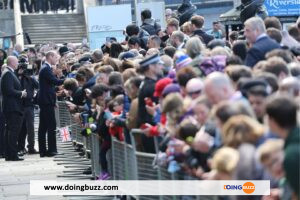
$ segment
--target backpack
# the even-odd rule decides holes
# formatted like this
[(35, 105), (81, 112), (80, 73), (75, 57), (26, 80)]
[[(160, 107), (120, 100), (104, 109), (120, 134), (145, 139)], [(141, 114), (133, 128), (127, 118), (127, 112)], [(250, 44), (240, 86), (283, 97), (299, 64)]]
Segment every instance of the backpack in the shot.
[(141, 48), (146, 49), (147, 49), (147, 46), (148, 40), (150, 36), (148, 32), (146, 30), (142, 29), (141, 29), (138, 35), (138, 37), (140, 40), (141, 44)]
[(157, 35), (157, 33), (161, 30), (161, 26), (157, 23), (155, 21), (154, 25), (148, 24), (144, 24), (140, 27), (147, 32), (150, 36), (153, 35)]

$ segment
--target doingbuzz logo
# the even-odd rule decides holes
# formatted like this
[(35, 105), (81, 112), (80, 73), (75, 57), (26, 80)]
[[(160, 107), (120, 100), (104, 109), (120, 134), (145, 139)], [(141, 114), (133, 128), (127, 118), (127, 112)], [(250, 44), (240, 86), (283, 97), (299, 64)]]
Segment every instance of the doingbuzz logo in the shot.
[(255, 185), (251, 182), (247, 182), (242, 185), (224, 185), (224, 190), (243, 190), (246, 194), (250, 194), (254, 192), (255, 190)]

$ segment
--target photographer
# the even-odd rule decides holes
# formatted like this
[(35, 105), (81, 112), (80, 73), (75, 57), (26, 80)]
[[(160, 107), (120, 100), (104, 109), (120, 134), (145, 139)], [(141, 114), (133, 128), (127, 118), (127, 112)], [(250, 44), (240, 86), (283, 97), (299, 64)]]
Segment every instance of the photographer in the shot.
[(28, 152), (25, 148), (25, 141), (27, 135), (27, 140), (28, 144), (27, 147), (29, 155), (30, 154), (36, 154), (37, 152), (34, 148), (35, 139), (34, 128), (34, 105), (33, 101), (35, 92), (38, 88), (39, 83), (38, 85), (37, 79), (33, 78), (33, 72), (32, 65), (29, 65), (28, 61), (26, 56), (20, 56), (19, 60), (19, 64), (17, 70), (17, 74), (21, 84), (22, 88), (23, 89), (27, 91), (27, 96), (23, 99), (24, 111), (24, 119), (21, 130), (18, 140), (18, 151), (22, 154), (24, 154)]

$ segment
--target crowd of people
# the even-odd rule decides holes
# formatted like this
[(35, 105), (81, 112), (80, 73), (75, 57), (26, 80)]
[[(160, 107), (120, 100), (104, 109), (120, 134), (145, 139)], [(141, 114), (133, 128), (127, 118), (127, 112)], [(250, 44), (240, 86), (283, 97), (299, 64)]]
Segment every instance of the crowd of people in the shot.
[[(49, 11), (56, 13), (60, 10), (66, 10), (68, 13), (70, 9), (73, 12), (75, 9), (75, 0), (20, 0), (20, 9), (22, 13), (38, 13), (43, 12), (41, 13), (46, 13)], [(0, 1), (0, 9), (13, 9), (14, 7), (14, 0), (2, 0), (4, 1)]]
[[(150, 10), (144, 10), (141, 14), (143, 22), (142, 26), (131, 24), (126, 27), (126, 40), (121, 42), (112, 37), (100, 49), (90, 50), (87, 45), (76, 46), (70, 43), (60, 47), (54, 44), (45, 44), (23, 50), (20, 45), (16, 45), (15, 50), (7, 57), (7, 52), (0, 50), (0, 65), (2, 66), (1, 91), (2, 98), (1, 133), (4, 129), (4, 117), (6, 124), (6, 132), (1, 134), (1, 154), (7, 160), (22, 160), (21, 154), (26, 153), (25, 144), (26, 133), (28, 137), (28, 153), (38, 153), (34, 148), (34, 133), (32, 129), (34, 103), (40, 106), (40, 121), (38, 133), (39, 153), (41, 157), (57, 155), (55, 113), (56, 99), (66, 103), (75, 120), (82, 126), (82, 135), (88, 137), (91, 132), (99, 134), (100, 146), (100, 162), (102, 171), (98, 178), (103, 181), (110, 178), (106, 155), (111, 146), (111, 137), (131, 144), (129, 133), (132, 129), (140, 129), (143, 133), (141, 140), (137, 147), (140, 152), (157, 153), (157, 164), (166, 167), (171, 174), (179, 171), (202, 180), (271, 180), (271, 195), (262, 197), (264, 199), (299, 199), (300, 130), (297, 118), (300, 92), (300, 19), (287, 31), (283, 31), (280, 21), (275, 17), (267, 17), (264, 21), (258, 17), (249, 18), (244, 24), (244, 35), (234, 31), (229, 33), (229, 40), (224, 39), (224, 33), (218, 31), (204, 32), (202, 28), (205, 22), (204, 17), (196, 14), (183, 24), (173, 15), (169, 16), (165, 31), (152, 18)], [(159, 153), (155, 150), (153, 136), (159, 139)], [(247, 195), (247, 199), (257, 199), (261, 197)]]

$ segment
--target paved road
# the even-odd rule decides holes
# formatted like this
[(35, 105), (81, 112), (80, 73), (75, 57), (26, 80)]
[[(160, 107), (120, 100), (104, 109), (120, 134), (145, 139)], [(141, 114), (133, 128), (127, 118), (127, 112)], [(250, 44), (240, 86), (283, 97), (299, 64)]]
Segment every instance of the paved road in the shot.
[[(61, 173), (65, 169), (62, 165), (58, 165), (53, 159), (53, 157), (49, 158), (49, 157), (40, 158), (38, 154), (33, 155), (24, 155), (25, 161), (5, 161), (4, 159), (0, 159), (0, 200), (64, 200), (67, 198), (56, 196), (30, 196), (30, 180), (55, 180), (57, 179), (56, 175)], [(39, 120), (37, 112), (35, 114), (35, 132), (37, 136), (38, 122)], [(38, 141), (36, 136), (35, 148), (38, 149)]]
[(37, 155), (25, 155), (25, 161), (20, 161), (16, 162), (10, 161), (7, 162), (2, 159), (0, 161), (0, 199), (3, 200), (57, 200), (66, 199), (58, 196), (30, 196), (30, 180), (55, 180), (57, 174), (61, 173), (64, 167), (60, 165), (53, 161), (53, 158), (41, 158)]

